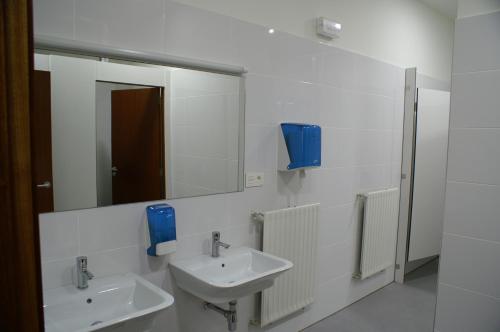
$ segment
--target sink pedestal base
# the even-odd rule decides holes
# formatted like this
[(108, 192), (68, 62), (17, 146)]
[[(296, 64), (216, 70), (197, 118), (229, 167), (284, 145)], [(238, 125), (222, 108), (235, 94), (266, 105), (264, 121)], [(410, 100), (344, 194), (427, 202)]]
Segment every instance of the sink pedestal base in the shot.
[(215, 311), (222, 315), (226, 318), (228, 325), (228, 330), (231, 331), (236, 331), (237, 325), (237, 314), (236, 309), (237, 301), (235, 300), (229, 302), (229, 310), (223, 309), (218, 306), (208, 302), (204, 302), (204, 309), (206, 310), (210, 309)]

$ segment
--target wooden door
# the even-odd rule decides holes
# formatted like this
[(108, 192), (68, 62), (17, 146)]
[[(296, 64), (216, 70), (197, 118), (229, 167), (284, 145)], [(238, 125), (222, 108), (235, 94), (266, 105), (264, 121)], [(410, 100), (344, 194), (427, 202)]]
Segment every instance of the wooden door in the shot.
[(53, 203), (52, 167), (51, 130), (51, 108), (50, 71), (34, 71), (34, 83), (32, 115), (32, 126), (31, 131), (33, 139), (32, 153), (33, 157), (32, 163), (34, 168), (33, 173), (33, 180), (35, 184), (35, 204), (38, 213), (53, 212), (54, 208)]
[(165, 199), (165, 185), (163, 165), (164, 165), (163, 106), (161, 94), (161, 88), (146, 88), (142, 89), (118, 90), (112, 91), (112, 136), (112, 198), (113, 204), (118, 204)]
[(0, 8), (0, 183), (0, 265), (2, 269), (0, 276), (0, 332), (34, 332), (43, 331), (43, 318), (38, 225), (32, 199), (33, 191), (31, 156), (30, 116), (33, 59), (31, 10), (32, 4), (30, 0), (18, 0), (14, 1), (2, 1)]

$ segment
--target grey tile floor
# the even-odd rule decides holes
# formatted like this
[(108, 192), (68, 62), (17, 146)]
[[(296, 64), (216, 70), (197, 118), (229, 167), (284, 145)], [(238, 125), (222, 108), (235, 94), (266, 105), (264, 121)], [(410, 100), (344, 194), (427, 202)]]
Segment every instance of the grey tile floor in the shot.
[(307, 328), (302, 332), (433, 332), (433, 327), (436, 297), (437, 282), (438, 260), (434, 260), (407, 275), (405, 285), (393, 283), (375, 292), (344, 309)]

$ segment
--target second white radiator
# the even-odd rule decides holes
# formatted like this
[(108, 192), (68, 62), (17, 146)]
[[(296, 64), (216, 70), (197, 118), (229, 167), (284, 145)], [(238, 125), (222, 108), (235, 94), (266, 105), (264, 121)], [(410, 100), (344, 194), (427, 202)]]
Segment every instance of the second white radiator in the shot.
[(395, 252), (397, 236), (399, 205), (399, 188), (388, 189), (370, 192), (358, 195), (361, 197), (363, 204), (363, 215), (361, 243), (359, 271), (354, 274), (354, 277), (364, 279), (373, 275), (395, 264)]
[(261, 312), (260, 325), (265, 326), (305, 307), (314, 301), (314, 295), (317, 254), (318, 220), (319, 204), (311, 204), (302, 206), (266, 212), (264, 213), (263, 242), (263, 251), (292, 261), (294, 265), (292, 269), (277, 278), (273, 286), (263, 291), (261, 299)]

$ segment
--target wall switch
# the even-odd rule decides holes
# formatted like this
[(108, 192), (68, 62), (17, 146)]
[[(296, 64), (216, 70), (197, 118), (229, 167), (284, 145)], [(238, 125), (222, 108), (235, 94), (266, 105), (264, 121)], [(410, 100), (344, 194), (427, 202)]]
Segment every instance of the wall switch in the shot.
[(263, 186), (264, 182), (264, 173), (251, 172), (247, 172), (245, 178), (245, 185), (247, 188), (252, 187), (258, 187)]

